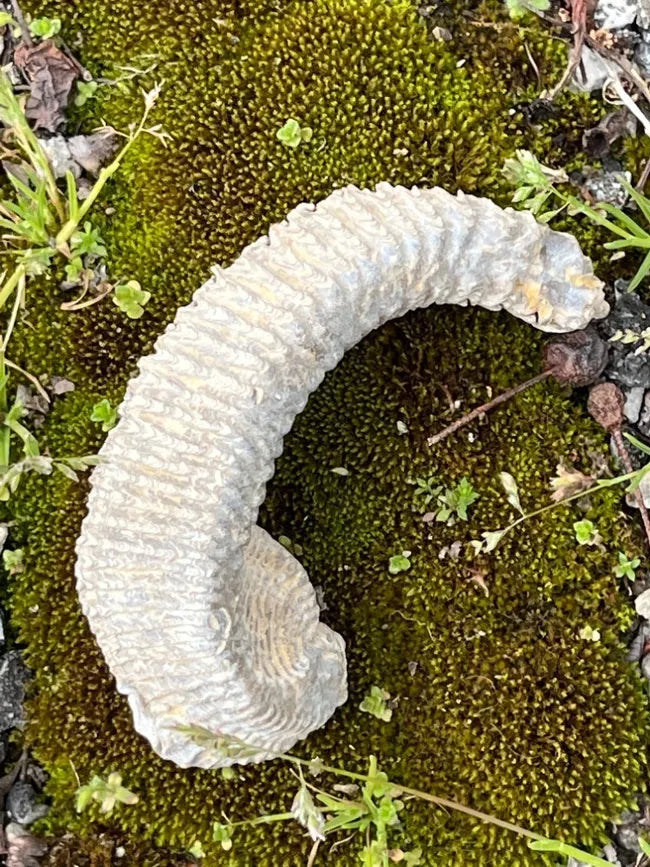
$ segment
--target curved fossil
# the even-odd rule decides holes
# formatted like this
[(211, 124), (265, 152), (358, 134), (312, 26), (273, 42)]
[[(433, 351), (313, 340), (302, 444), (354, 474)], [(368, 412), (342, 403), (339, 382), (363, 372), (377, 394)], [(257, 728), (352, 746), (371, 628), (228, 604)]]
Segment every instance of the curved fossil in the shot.
[[(106, 462), (94, 469), (87, 513), (76, 551), (80, 602), (121, 692), (128, 697), (136, 728), (160, 755), (182, 766), (212, 767), (240, 761), (259, 761), (285, 750), (325, 722), (347, 696), (344, 640), (320, 621), (315, 594), (301, 565), (254, 522), (285, 435), (324, 375), (363, 336), (387, 320), (432, 303), (477, 304), (494, 311), (502, 308), (548, 332), (578, 329), (608, 312), (600, 284), (574, 238), (539, 225), (530, 214), (500, 209), (490, 201), (436, 189), (408, 189), (380, 184), (374, 193), (348, 186), (316, 205), (301, 204), (224, 270), (218, 267), (156, 343), (155, 352), (140, 362), (140, 373), (128, 386), (118, 425), (108, 435), (101, 452)], [(190, 725), (224, 733), (257, 747), (241, 756), (223, 758), (210, 743), (198, 743), (179, 727)]]

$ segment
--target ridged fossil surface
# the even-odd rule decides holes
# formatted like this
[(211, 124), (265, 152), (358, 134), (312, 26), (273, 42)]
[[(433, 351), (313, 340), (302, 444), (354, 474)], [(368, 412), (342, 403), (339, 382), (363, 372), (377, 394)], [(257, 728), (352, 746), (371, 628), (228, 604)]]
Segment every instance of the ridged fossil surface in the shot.
[[(88, 510), (77, 547), (77, 574), (80, 602), (121, 692), (128, 697), (136, 729), (148, 739), (156, 752), (182, 766), (214, 767), (240, 761), (260, 761), (284, 751), (326, 721), (347, 696), (344, 640), (320, 621), (314, 590), (301, 564), (254, 522), (286, 433), (325, 373), (363, 336), (386, 321), (431, 303), (471, 304), (506, 310), (545, 331), (576, 330), (608, 312), (601, 286), (574, 238), (536, 223), (531, 214), (500, 209), (490, 201), (469, 196), (380, 184), (374, 192), (347, 186), (316, 205), (301, 204), (224, 270), (218, 268), (157, 341), (154, 353), (140, 362), (140, 373), (128, 386), (118, 425), (108, 435), (101, 452), (106, 461), (94, 470)], [(225, 757), (177, 728), (189, 725), (227, 734), (255, 747), (239, 757)]]

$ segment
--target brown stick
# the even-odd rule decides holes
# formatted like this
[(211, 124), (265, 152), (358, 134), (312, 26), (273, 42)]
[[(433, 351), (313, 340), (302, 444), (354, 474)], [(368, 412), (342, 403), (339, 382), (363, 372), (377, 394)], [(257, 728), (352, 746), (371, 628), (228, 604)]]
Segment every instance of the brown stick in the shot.
[[(621, 432), (621, 428), (616, 428), (610, 432), (613, 439), (618, 453), (627, 472), (633, 472), (634, 468), (632, 464)], [(638, 488), (635, 492), (635, 497), (640, 513), (645, 532), (649, 543), (650, 543), (650, 518), (643, 497), (642, 491)]]
[(650, 175), (650, 159), (648, 159), (645, 164), (641, 175), (636, 185), (637, 192), (643, 193), (646, 184)]
[(25, 21), (24, 17), (17, 0), (11, 0), (11, 3), (14, 16), (20, 28), (24, 42), (29, 47), (33, 46), (33, 42), (30, 31)]
[(431, 446), (435, 445), (461, 428), (492, 409), (497, 406), (507, 401), (518, 394), (536, 384), (543, 381), (551, 376), (551, 371), (543, 371), (543, 372), (522, 383), (507, 390), (491, 400), (468, 413), (448, 426), (438, 433), (428, 438), (427, 443)]
[(566, 68), (559, 82), (554, 86), (549, 95), (549, 98), (552, 102), (563, 88), (570, 77), (574, 73), (581, 61), (582, 48), (585, 40), (587, 21), (587, 5), (586, 0), (570, 0), (571, 18), (574, 40)]

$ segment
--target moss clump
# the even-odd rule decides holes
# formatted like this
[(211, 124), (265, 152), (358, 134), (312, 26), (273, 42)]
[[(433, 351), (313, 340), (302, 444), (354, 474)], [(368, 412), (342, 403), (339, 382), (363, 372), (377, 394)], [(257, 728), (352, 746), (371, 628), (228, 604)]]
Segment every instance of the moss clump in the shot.
[[(472, 402), (536, 369), (536, 336), (506, 318), (447, 310), (419, 313), (382, 329), (353, 351), (314, 396), (289, 439), (262, 516), (267, 527), (300, 543), (313, 580), (324, 587), (330, 620), (349, 642), (351, 701), (300, 749), (357, 769), (373, 751), (393, 777), (586, 844), (596, 841), (643, 780), (648, 726), (640, 684), (625, 663), (619, 635), (630, 619), (611, 574), (618, 547), (634, 552), (619, 517), (617, 492), (606, 492), (589, 513), (606, 541), (605, 549), (576, 548), (567, 512), (537, 523), (484, 563), (487, 598), (462, 562), (438, 559), (442, 546), (500, 525), (508, 518), (493, 477), (503, 468), (520, 478), (527, 507), (540, 502), (559, 457), (604, 451), (603, 439), (557, 391), (543, 387), (497, 413), (474, 444), (459, 436), (434, 454), (426, 450), (426, 436), (447, 418), (446, 387), (456, 399)], [(136, 278), (154, 294), (141, 321), (129, 322), (109, 302), (71, 316), (60, 311), (58, 289), (45, 283), (29, 300), (29, 324), (18, 331), (12, 357), (35, 374), (66, 374), (78, 388), (56, 404), (42, 433), (53, 453), (80, 454), (96, 450), (102, 435), (88, 417), (100, 397), (117, 401), (136, 361), (206, 275), (209, 263), (224, 263), (300, 200), (321, 198), (343, 183), (371, 185), (380, 180), (461, 188), (506, 199), (498, 174), (505, 155), (534, 141), (548, 162), (564, 161), (551, 122), (532, 129), (515, 110), (537, 88), (521, 37), (510, 23), (470, 40), (460, 17), (458, 43), (432, 43), (412, 4), (343, 0), (292, 3), (186, 2), (59, 2), (32, 6), (30, 11), (62, 16), (67, 38), (83, 32), (82, 57), (95, 74), (111, 75), (114, 63), (134, 63), (142, 53), (156, 52), (165, 87), (160, 118), (174, 142), (165, 152), (151, 141), (136, 149), (105, 201), (116, 212), (103, 222), (114, 276)], [(37, 677), (26, 740), (51, 773), (49, 829), (93, 831), (98, 814), (73, 814), (75, 781), (118, 769), (141, 802), (116, 813), (114, 822), (133, 842), (146, 839), (180, 850), (200, 839), (211, 854), (206, 863), (268, 865), (303, 863), (310, 845), (296, 827), (261, 827), (241, 834), (230, 856), (209, 848), (211, 822), (224, 811), (235, 820), (289, 804), (296, 783), (287, 768), (273, 764), (244, 769), (230, 783), (213, 773), (179, 770), (155, 757), (136, 734), (78, 607), (73, 578), (74, 550), (86, 489), (61, 478), (30, 480), (13, 504), (16, 535), (27, 546), (26, 571), (12, 581), (12, 609)], [(404, 838), (423, 847), (431, 864), (507, 867), (537, 863), (516, 838), (413, 803)], [(481, 494), (469, 527), (425, 529), (412, 508), (411, 476), (434, 469), (447, 484), (467, 474)], [(388, 726), (358, 712), (358, 702), (373, 682), (401, 699)], [(136, 98), (111, 89), (96, 108), (95, 115), (122, 127), (138, 113)], [(533, 28), (525, 40), (550, 77), (562, 67), (561, 49)], [(274, 136), (289, 116), (314, 129), (313, 142), (291, 151)], [(595, 105), (582, 97), (565, 97), (576, 121), (567, 142), (595, 117)], [(414, 552), (411, 571), (389, 577), (387, 558), (407, 547)], [(587, 644), (576, 637), (586, 621), (603, 632), (600, 644)], [(356, 863), (356, 849), (335, 849), (338, 864)], [(407, 422), (409, 435), (397, 436), (397, 419)], [(329, 472), (342, 464), (352, 471), (346, 478)]]

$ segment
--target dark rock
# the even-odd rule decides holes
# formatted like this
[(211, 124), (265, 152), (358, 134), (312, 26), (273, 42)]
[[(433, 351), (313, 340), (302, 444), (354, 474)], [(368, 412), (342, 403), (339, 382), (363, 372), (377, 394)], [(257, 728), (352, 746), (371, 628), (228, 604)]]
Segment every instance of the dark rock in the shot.
[(617, 169), (613, 170), (599, 169), (584, 170), (582, 188), (597, 202), (606, 202), (618, 207), (623, 207), (628, 199), (628, 194), (622, 182), (623, 177), (629, 182), (630, 178), (629, 174)]
[(617, 828), (615, 834), (616, 843), (624, 849), (639, 854), (641, 851), (638, 841), (637, 829), (634, 826), (624, 825)]
[(544, 368), (559, 382), (576, 387), (588, 385), (596, 381), (607, 365), (608, 357), (608, 345), (592, 327), (584, 330), (555, 336), (544, 346), (543, 355)]
[(16, 727), (20, 727), (24, 724), (23, 707), (25, 692), (25, 686), (29, 678), (29, 672), (18, 651), (11, 651), (0, 659), (0, 732)]
[(619, 387), (613, 383), (607, 382), (595, 385), (590, 390), (587, 407), (590, 415), (607, 431), (612, 431), (620, 428), (624, 420), (624, 409), (625, 399), (623, 393)]
[(30, 783), (20, 779), (13, 785), (6, 798), (5, 808), (13, 820), (24, 826), (27, 826), (48, 814), (48, 806), (37, 801), (37, 793)]
[(650, 326), (650, 306), (644, 304), (635, 293), (621, 292), (617, 297), (614, 308), (607, 318), (599, 324), (599, 330), (610, 342), (610, 361), (605, 372), (606, 376), (624, 389), (642, 387), (646, 389), (650, 388), (650, 351), (638, 352), (643, 340), (641, 336), (638, 341), (624, 343), (619, 339), (611, 341), (611, 337), (632, 332), (639, 335)]

